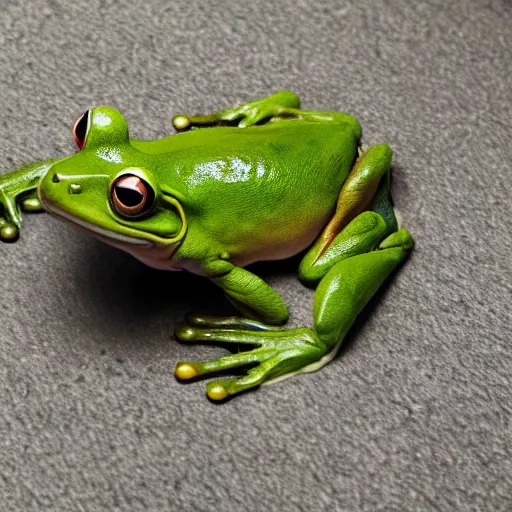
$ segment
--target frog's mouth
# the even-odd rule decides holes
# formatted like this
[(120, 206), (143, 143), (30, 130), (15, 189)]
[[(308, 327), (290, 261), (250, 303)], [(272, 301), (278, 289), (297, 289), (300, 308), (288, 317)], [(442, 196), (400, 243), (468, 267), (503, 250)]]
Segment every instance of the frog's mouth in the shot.
[(46, 200), (42, 194), (40, 194), (40, 199), (45, 210), (54, 216), (73, 225), (81, 228), (90, 234), (99, 238), (109, 244), (117, 246), (124, 249), (126, 245), (136, 246), (143, 248), (149, 248), (154, 246), (153, 242), (149, 240), (126, 235), (105, 229), (81, 219), (55, 207), (52, 203)]

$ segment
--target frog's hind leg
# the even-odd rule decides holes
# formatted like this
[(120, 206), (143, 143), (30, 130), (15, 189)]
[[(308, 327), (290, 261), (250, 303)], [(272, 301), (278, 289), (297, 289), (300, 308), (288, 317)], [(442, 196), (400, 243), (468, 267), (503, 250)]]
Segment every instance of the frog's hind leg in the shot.
[(284, 90), (259, 100), (245, 103), (235, 108), (223, 110), (212, 114), (204, 115), (190, 115), (178, 114), (173, 119), (173, 124), (176, 130), (181, 131), (192, 127), (211, 126), (239, 121), (238, 127), (246, 127), (255, 124), (267, 118), (274, 117), (280, 109), (300, 109), (300, 100), (298, 96), (289, 90)]
[[(357, 253), (340, 260), (337, 248), (327, 251), (333, 263), (330, 269), (324, 268), (314, 299), (313, 329), (306, 327), (291, 329), (265, 325), (261, 323), (233, 317), (226, 319), (216, 319), (212, 317), (189, 317), (187, 324), (179, 327), (175, 333), (181, 340), (189, 342), (214, 340), (220, 342), (253, 346), (253, 349), (226, 356), (217, 360), (198, 362), (182, 361), (177, 364), (175, 373), (178, 378), (184, 380), (242, 367), (252, 366), (243, 377), (218, 379), (207, 383), (207, 395), (214, 400), (223, 400), (229, 396), (269, 382), (277, 381), (301, 373), (316, 371), (332, 359), (358, 314), (389, 275), (406, 256), (412, 247), (412, 239), (407, 231), (401, 230), (392, 234), (378, 245), (378, 241), (386, 228), (384, 220), (375, 212), (365, 212), (352, 221), (343, 232), (352, 229), (355, 238), (366, 222), (370, 228), (370, 234), (366, 237), (371, 248), (369, 252)], [(359, 251), (365, 250), (360, 244)]]
[(235, 108), (224, 110), (208, 115), (197, 115), (191, 116), (179, 114), (173, 118), (173, 124), (176, 130), (180, 131), (195, 127), (210, 126), (235, 123), (239, 128), (246, 128), (265, 121), (275, 122), (292, 119), (310, 122), (329, 123), (329, 122), (347, 124), (352, 126), (356, 139), (360, 139), (362, 133), (361, 128), (357, 120), (348, 114), (340, 112), (328, 112), (301, 110), (299, 97), (291, 91), (285, 90), (259, 100), (245, 103)]

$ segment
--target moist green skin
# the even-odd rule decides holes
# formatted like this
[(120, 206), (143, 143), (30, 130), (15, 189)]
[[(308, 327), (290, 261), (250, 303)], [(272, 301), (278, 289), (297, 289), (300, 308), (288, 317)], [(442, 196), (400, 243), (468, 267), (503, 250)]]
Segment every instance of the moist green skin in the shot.
[[(217, 401), (244, 390), (299, 373), (316, 370), (331, 360), (356, 316), (389, 275), (405, 258), (414, 244), (407, 230), (399, 229), (389, 198), (391, 149), (383, 144), (364, 151), (359, 147), (361, 130), (355, 118), (343, 113), (300, 110), (299, 97), (286, 90), (269, 97), (206, 116), (176, 116), (173, 121), (177, 130), (190, 130), (155, 141), (130, 140), (125, 119), (118, 111), (108, 107), (97, 107), (88, 113), (87, 130), (77, 134), (82, 149), (70, 157), (33, 164), (0, 177), (0, 240), (15, 241), (21, 227), (20, 207), (31, 212), (41, 208), (86, 230), (106, 242), (127, 251), (152, 267), (170, 270), (186, 270), (206, 276), (223, 289), (243, 316), (228, 318), (192, 316), (175, 331), (178, 338), (187, 341), (217, 341), (248, 344), (256, 348), (210, 362), (178, 362), (175, 376), (187, 379), (240, 366), (257, 364), (242, 378), (214, 380), (207, 385), (208, 397)], [(298, 269), (302, 282), (316, 287), (312, 328), (288, 329), (278, 326), (287, 322), (288, 310), (282, 298), (262, 280), (243, 268), (251, 262), (287, 258), (311, 246)], [(123, 201), (119, 207), (120, 182), (129, 175), (153, 199), (136, 216)]]

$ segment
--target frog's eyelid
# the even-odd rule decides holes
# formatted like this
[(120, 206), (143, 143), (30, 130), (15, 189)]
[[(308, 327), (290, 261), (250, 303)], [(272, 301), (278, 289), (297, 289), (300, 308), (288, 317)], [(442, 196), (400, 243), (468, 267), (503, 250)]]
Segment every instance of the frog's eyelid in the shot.
[(164, 194), (172, 196), (182, 202), (186, 202), (186, 197), (180, 192), (167, 185), (161, 183), (160, 188), (161, 190)]

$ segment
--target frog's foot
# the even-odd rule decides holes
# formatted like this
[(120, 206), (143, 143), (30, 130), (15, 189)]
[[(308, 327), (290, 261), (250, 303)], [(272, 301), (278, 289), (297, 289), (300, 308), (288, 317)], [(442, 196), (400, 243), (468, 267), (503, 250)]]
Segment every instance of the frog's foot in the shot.
[(213, 341), (249, 345), (255, 345), (253, 349), (224, 357), (217, 360), (205, 362), (178, 362), (174, 374), (182, 381), (217, 372), (256, 364), (243, 377), (214, 380), (208, 383), (206, 388), (208, 397), (213, 400), (222, 400), (230, 396), (266, 383), (304, 372), (313, 371), (322, 366), (321, 360), (328, 350), (319, 339), (313, 329), (307, 328), (285, 329), (266, 325), (260, 322), (236, 317), (224, 318), (190, 316), (187, 323), (176, 328), (176, 336), (183, 341)]
[(0, 188), (0, 240), (6, 242), (14, 241), (18, 238), (21, 226), (21, 216), (20, 209), (29, 212), (38, 212), (43, 210), (42, 206), (35, 190), (28, 193), (18, 194), (11, 194), (7, 191)]
[(258, 100), (245, 103), (235, 108), (221, 111), (214, 114), (199, 116), (190, 116), (179, 114), (173, 118), (173, 124), (176, 130), (184, 130), (194, 126), (205, 126), (223, 123), (230, 123), (238, 121), (238, 127), (243, 128), (251, 126), (268, 119), (281, 115), (285, 109), (289, 109), (291, 117), (291, 109), (298, 109), (300, 105), (299, 97), (290, 91), (282, 91), (268, 97)]
[(238, 121), (238, 127), (243, 128), (249, 127), (266, 120), (285, 114), (292, 118), (299, 106), (298, 97), (289, 91), (283, 91), (267, 98), (243, 104), (236, 108), (223, 111), (219, 114), (221, 120), (230, 122), (234, 121)]
[(0, 240), (5, 242), (14, 241), (18, 238), (21, 225), (21, 215), (19, 207), (16, 200), (16, 195), (10, 194), (8, 190), (4, 190), (0, 185)]
[(18, 170), (0, 175), (0, 242), (10, 242), (14, 241), (18, 238), (22, 222), (21, 211), (34, 212), (43, 210), (42, 206), (37, 194), (37, 188), (42, 178), (49, 169), (55, 160), (48, 160), (28, 165)]

